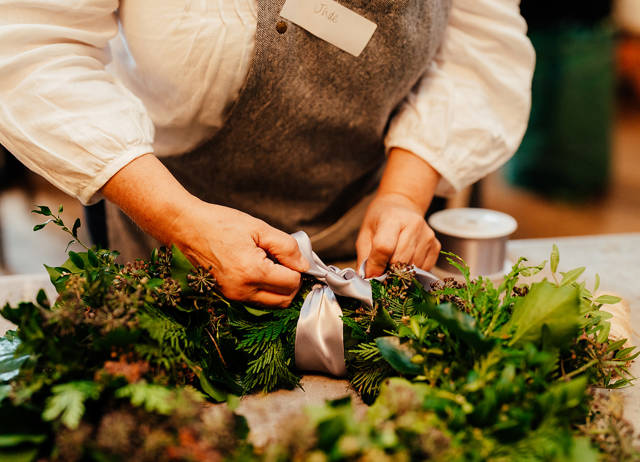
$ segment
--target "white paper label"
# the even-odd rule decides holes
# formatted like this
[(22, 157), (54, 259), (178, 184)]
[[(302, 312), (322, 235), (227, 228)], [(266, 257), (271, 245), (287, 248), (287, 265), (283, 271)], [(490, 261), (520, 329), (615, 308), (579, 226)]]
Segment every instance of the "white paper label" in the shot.
[(367, 19), (332, 0), (287, 0), (282, 9), (280, 15), (308, 31), (314, 35), (355, 56), (359, 56), (371, 38), (377, 26), (374, 22)]

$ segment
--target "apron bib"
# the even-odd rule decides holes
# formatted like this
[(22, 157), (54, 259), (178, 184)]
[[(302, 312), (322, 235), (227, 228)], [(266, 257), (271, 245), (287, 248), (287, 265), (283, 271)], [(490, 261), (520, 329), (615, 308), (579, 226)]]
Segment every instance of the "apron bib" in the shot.
[[(310, 236), (316, 252), (325, 260), (347, 259), (355, 255), (355, 241), (366, 208), (378, 184), (385, 159), (383, 140), (389, 119), (426, 70), (440, 44), (446, 25), (450, 0), (344, 0), (340, 3), (377, 24), (377, 29), (359, 57), (354, 57), (287, 20), (285, 29), (279, 14), (285, 0), (258, 0), (258, 17), (254, 55), (245, 84), (224, 125), (214, 136), (191, 152), (160, 159), (187, 190), (204, 201), (239, 209), (286, 232), (304, 230)], [(110, 246), (120, 251), (124, 260), (146, 257), (158, 243), (146, 235), (113, 204), (107, 204), (107, 220)]]

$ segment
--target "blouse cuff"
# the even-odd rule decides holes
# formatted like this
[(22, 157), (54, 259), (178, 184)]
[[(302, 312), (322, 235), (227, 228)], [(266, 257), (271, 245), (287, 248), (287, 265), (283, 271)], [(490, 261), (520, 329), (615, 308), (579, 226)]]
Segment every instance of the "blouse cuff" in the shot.
[(100, 189), (118, 172), (132, 161), (146, 154), (153, 153), (153, 148), (151, 144), (143, 144), (132, 147), (128, 153), (118, 156), (108, 163), (98, 172), (96, 177), (84, 188), (80, 191), (77, 197), (84, 205), (91, 205), (103, 199)]

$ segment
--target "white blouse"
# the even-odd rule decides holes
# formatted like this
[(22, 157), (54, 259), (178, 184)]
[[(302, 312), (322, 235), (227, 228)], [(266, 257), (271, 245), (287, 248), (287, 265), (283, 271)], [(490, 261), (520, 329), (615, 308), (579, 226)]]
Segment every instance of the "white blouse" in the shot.
[[(26, 165), (64, 191), (87, 204), (99, 199), (98, 191), (121, 167), (147, 152), (166, 157), (186, 152), (219, 130), (246, 77), (253, 52), (256, 28), (256, 0), (4, 0), (0, 0), (0, 143)], [(385, 146), (406, 148), (430, 163), (443, 176), (436, 193), (445, 196), (474, 182), (502, 165), (515, 151), (526, 128), (530, 106), (530, 88), (535, 58), (519, 8), (519, 0), (454, 0), (443, 44), (430, 68), (396, 114), (386, 135)]]

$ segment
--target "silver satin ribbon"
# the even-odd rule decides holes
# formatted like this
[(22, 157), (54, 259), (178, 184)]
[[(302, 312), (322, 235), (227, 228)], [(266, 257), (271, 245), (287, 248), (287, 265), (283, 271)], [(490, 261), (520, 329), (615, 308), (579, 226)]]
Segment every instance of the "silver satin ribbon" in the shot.
[[(301, 370), (323, 372), (338, 376), (345, 376), (345, 371), (342, 311), (335, 294), (357, 299), (371, 307), (373, 306), (371, 280), (383, 281), (387, 276), (386, 274), (375, 278), (365, 279), (364, 274), (365, 261), (358, 272), (351, 268), (341, 269), (331, 265), (327, 265), (313, 252), (310, 239), (305, 232), (299, 231), (291, 235), (296, 239), (302, 255), (309, 261), (309, 268), (306, 272), (323, 284), (316, 284), (305, 299), (298, 319), (295, 344), (295, 357), (296, 367)], [(428, 290), (438, 278), (424, 270), (414, 267), (416, 279)]]

